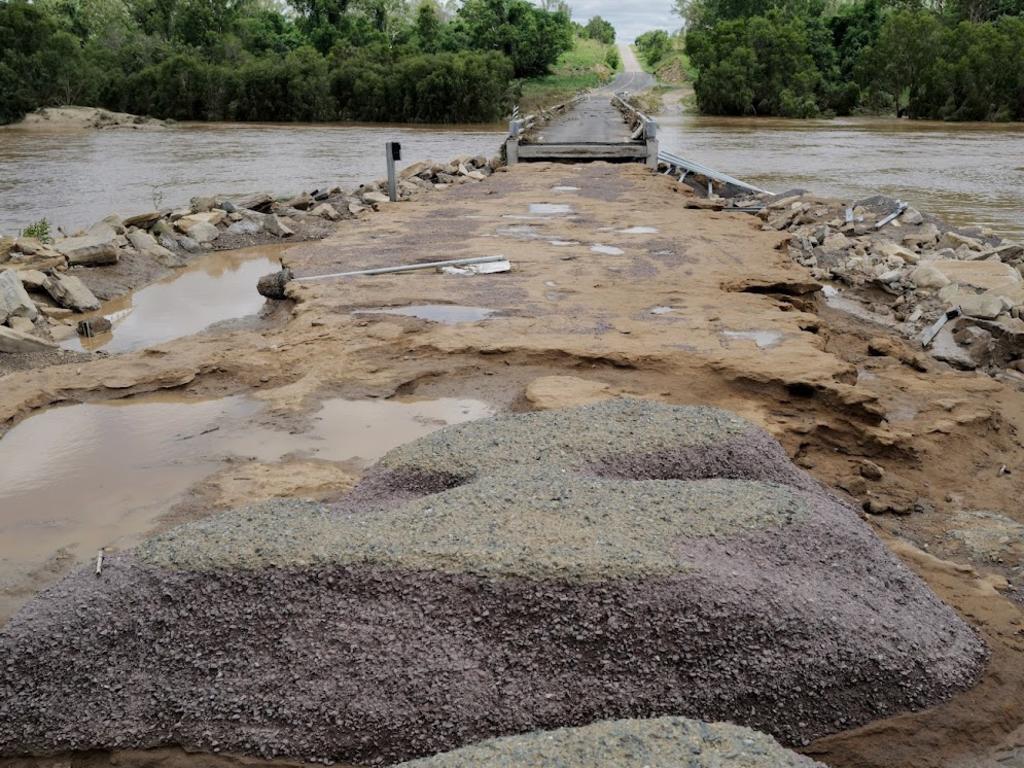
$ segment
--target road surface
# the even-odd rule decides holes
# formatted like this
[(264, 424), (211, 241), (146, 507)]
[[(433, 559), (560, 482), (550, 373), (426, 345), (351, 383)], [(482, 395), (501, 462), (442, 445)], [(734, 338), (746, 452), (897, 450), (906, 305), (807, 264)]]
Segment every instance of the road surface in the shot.
[(611, 103), (612, 94), (624, 91), (637, 92), (657, 84), (653, 76), (643, 71), (632, 49), (627, 44), (619, 44), (619, 50), (625, 69), (607, 84), (593, 91), (573, 109), (544, 126), (535, 138), (536, 143), (624, 143), (630, 141), (630, 131), (621, 114)]

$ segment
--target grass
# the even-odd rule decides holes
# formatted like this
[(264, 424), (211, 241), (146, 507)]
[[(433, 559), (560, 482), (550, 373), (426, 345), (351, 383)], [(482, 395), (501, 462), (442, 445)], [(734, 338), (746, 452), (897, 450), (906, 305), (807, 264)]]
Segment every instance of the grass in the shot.
[(696, 70), (685, 53), (680, 46), (654, 66), (650, 65), (639, 51), (633, 46), (639, 62), (644, 70), (656, 76), (660, 82), (670, 85), (677, 85), (684, 82), (693, 82), (697, 76)]
[(550, 74), (542, 77), (525, 80), (522, 84), (522, 94), (519, 102), (521, 113), (528, 114), (541, 108), (569, 100), (580, 91), (596, 87), (608, 81), (615, 74), (606, 61), (610, 46), (588, 39), (576, 38), (572, 49), (561, 56)]

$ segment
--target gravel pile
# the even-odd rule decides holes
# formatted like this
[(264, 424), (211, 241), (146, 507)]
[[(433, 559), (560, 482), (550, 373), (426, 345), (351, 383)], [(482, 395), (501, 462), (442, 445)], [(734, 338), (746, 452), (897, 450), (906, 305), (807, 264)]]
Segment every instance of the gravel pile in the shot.
[(754, 768), (821, 768), (821, 764), (783, 748), (774, 739), (746, 728), (720, 723), (708, 723), (676, 717), (666, 717), (652, 720), (623, 720), (598, 723), (584, 727), (537, 732), (491, 740), (434, 757), (403, 763), (399, 768), (564, 768)]
[(363, 763), (393, 762), (431, 755), (497, 736), (625, 718), (679, 715), (741, 723), (795, 744), (894, 713), (928, 707), (975, 683), (987, 652), (973, 632), (887, 551), (856, 514), (787, 461), (781, 447), (760, 429), (721, 411), (625, 401), (452, 426), (388, 454), (351, 495), (333, 507), (282, 500), (184, 526), (108, 562), (99, 578), (85, 568), (26, 606), (0, 634), (0, 754), (173, 745), (194, 749)]

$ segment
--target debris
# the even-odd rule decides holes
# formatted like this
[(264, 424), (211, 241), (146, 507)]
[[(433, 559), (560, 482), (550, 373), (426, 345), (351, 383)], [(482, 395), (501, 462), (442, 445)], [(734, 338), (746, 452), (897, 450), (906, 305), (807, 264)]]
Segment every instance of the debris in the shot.
[(511, 262), (508, 260), (489, 262), (478, 264), (472, 264), (464, 267), (452, 266), (439, 267), (439, 271), (445, 274), (466, 276), (470, 275), (489, 274), (507, 272), (511, 270)]
[(432, 262), (428, 262), (368, 269), (295, 278), (296, 282), (306, 282), (323, 279), (390, 274), (430, 269), (439, 269), (445, 267), (457, 267), (507, 261), (504, 256), (488, 256)]
[(259, 294), (267, 298), (280, 300), (286, 298), (285, 290), (287, 283), (293, 279), (293, 274), (290, 269), (284, 268), (282, 270), (262, 276), (257, 283), (257, 290)]
[(102, 547), (98, 552), (96, 563), (95, 572), (95, 576), (100, 576), (102, 572), (104, 553)]
[(935, 337), (949, 321), (958, 317), (962, 314), (959, 307), (955, 307), (948, 310), (936, 320), (934, 324), (928, 328), (921, 338), (922, 347), (927, 347), (931, 344)]

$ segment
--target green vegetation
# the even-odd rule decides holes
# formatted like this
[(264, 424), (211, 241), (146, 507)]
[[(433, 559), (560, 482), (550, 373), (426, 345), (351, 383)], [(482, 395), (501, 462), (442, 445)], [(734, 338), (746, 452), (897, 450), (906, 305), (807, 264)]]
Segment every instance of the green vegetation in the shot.
[[(454, 14), (446, 11), (434, 0), (291, 0), (288, 11), (264, 0), (0, 0), (0, 123), (10, 122), (39, 107), (76, 104), (182, 120), (256, 120), (287, 121), (360, 120), (427, 122), (492, 121), (507, 113), (516, 99), (523, 78), (547, 78), (551, 67), (573, 48), (573, 24), (563, 3), (548, 11), (525, 0), (465, 0)], [(596, 46), (603, 67), (607, 56), (606, 45), (585, 39), (580, 47)], [(593, 29), (606, 33), (601, 23)]]
[[(616, 48), (594, 40), (577, 37), (573, 47), (559, 58), (550, 75), (522, 82), (520, 105), (522, 113), (532, 113), (542, 106), (563, 102), (573, 97), (580, 91), (598, 86), (608, 81), (620, 65)], [(611, 65), (610, 56), (613, 51), (616, 66)]]
[(580, 32), (580, 36), (584, 37), (609, 45), (614, 44), (616, 37), (616, 33), (612, 24), (599, 16), (595, 16), (584, 26)]
[[(953, 120), (1024, 120), (1024, 0), (848, 0), (840, 3), (810, 0), (677, 0), (678, 9), (687, 21), (685, 48), (699, 76), (694, 87), (700, 111), (714, 114), (807, 117), (865, 112), (889, 112), (914, 118)], [(649, 33), (657, 55), (661, 38)]]
[(20, 232), (20, 236), (30, 238), (34, 238), (43, 243), (53, 243), (53, 238), (51, 232), (50, 225), (47, 219), (43, 218), (33, 223), (26, 227)]
[(676, 84), (695, 79), (696, 74), (684, 49), (684, 39), (681, 32), (673, 35), (663, 30), (652, 30), (638, 37), (634, 45), (639, 61), (645, 70), (655, 75), (661, 83)]

